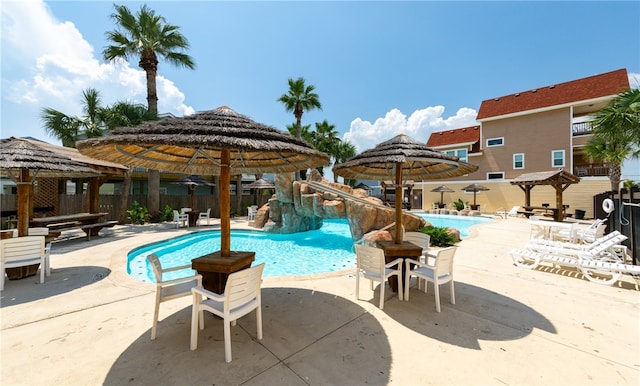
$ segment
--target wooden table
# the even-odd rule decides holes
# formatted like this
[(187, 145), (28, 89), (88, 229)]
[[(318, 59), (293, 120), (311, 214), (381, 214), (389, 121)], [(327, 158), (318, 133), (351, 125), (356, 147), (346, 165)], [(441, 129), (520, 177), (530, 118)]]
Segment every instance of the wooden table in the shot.
[[(385, 263), (388, 263), (397, 258), (403, 258), (402, 269), (402, 276), (404, 281), (406, 270), (404, 259), (411, 258), (417, 260), (422, 254), (422, 248), (408, 241), (404, 241), (400, 244), (396, 244), (395, 241), (378, 241), (377, 244), (379, 248), (383, 249), (385, 256)], [(394, 292), (398, 292), (398, 284), (396, 276), (389, 277), (389, 285)]]
[(110, 214), (106, 213), (80, 213), (65, 215), (34, 218), (29, 221), (29, 227), (48, 227), (52, 233), (53, 232), (77, 228), (81, 228), (86, 233), (88, 238), (91, 236), (96, 236), (102, 227), (91, 227), (91, 225), (98, 224), (105, 224), (102, 226), (113, 226), (115, 222), (104, 223), (102, 219)]
[(199, 218), (200, 211), (190, 210), (192, 211), (187, 211), (184, 213), (188, 215), (188, 221), (189, 227), (193, 227), (197, 226), (198, 216)]
[(217, 251), (194, 259), (192, 259), (192, 268), (202, 275), (203, 279), (203, 287), (210, 291), (220, 294), (224, 292), (227, 279), (230, 274), (250, 267), (255, 258), (255, 252), (239, 251), (230, 251), (231, 256), (225, 257), (221, 256), (221, 251)]

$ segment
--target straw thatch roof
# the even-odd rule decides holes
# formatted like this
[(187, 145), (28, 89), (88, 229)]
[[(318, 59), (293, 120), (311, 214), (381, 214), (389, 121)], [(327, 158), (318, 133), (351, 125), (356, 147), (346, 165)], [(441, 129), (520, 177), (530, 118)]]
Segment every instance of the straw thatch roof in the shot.
[(172, 182), (172, 184), (188, 185), (193, 186), (201, 186), (205, 185), (210, 186), (215, 186), (215, 184), (202, 178), (201, 176), (195, 175), (189, 175)]
[(471, 184), (461, 189), (461, 190), (466, 191), (474, 192), (483, 191), (488, 191), (491, 189), (483, 185), (476, 183), (473, 184)]
[(84, 177), (101, 174), (82, 163), (74, 160), (60, 153), (48, 150), (43, 147), (35, 145), (30, 141), (19, 138), (11, 137), (0, 142), (0, 168), (3, 173), (15, 180), (20, 180), (20, 169), (28, 169), (33, 173), (32, 178), (36, 176), (41, 177)]
[(375, 148), (367, 150), (341, 164), (334, 165), (333, 172), (346, 178), (359, 179), (387, 180), (391, 176), (395, 175), (396, 164), (402, 164), (402, 179), (424, 180), (450, 178), (477, 171), (478, 167), (468, 163), (460, 161), (458, 157), (444, 154), (428, 147), (424, 144), (405, 135), (400, 134), (387, 141), (380, 143)]
[(449, 192), (454, 192), (454, 189), (448, 187), (444, 185), (441, 185), (431, 190), (431, 192), (442, 192), (440, 193)]
[(274, 184), (261, 178), (247, 185), (245, 185), (246, 188), (253, 189), (270, 189), (275, 188)]
[(312, 148), (309, 144), (275, 128), (257, 122), (224, 106), (213, 110), (202, 112), (189, 116), (146, 122), (136, 127), (115, 129), (110, 136), (79, 141), (76, 146), (83, 154), (124, 164), (160, 170), (181, 172), (187, 174), (220, 174), (220, 161), (222, 149), (229, 149), (231, 153), (230, 169), (232, 174), (268, 172), (291, 172), (329, 164), (329, 156)]
[(561, 170), (548, 171), (544, 172), (536, 172), (523, 174), (515, 178), (511, 182), (511, 184), (516, 185), (562, 185), (578, 183), (580, 178), (561, 169)]

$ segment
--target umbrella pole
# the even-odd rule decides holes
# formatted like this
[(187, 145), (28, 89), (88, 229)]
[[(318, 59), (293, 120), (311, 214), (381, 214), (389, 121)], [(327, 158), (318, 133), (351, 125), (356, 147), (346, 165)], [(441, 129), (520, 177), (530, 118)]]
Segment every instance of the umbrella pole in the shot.
[(221, 154), (220, 190), (220, 210), (221, 232), (221, 257), (230, 257), (230, 177), (230, 149), (222, 149)]
[(191, 206), (192, 210), (196, 210), (195, 207), (195, 186), (189, 186), (191, 199)]
[(395, 181), (396, 185), (395, 192), (396, 223), (396, 227), (395, 244), (402, 244), (402, 200), (403, 190), (401, 184), (402, 163), (396, 163), (396, 168), (395, 172), (396, 176)]

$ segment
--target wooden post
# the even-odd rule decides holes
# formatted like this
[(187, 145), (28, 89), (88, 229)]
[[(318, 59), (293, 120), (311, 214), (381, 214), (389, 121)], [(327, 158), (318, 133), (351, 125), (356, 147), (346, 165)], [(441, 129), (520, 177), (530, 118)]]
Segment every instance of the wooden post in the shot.
[(221, 154), (220, 190), (220, 210), (221, 232), (221, 257), (230, 257), (230, 149), (222, 149)]
[(99, 191), (100, 183), (98, 177), (93, 177), (88, 179), (88, 193), (89, 199), (89, 213), (100, 213), (99, 206)]
[(395, 172), (396, 176), (395, 181), (396, 186), (395, 189), (395, 196), (396, 224), (395, 223), (396, 228), (395, 243), (397, 244), (401, 244), (403, 240), (402, 239), (402, 201), (403, 189), (401, 185), (402, 181), (402, 163), (396, 163), (396, 167)]
[(17, 227), (19, 236), (27, 236), (28, 232), (30, 213), (32, 205), (32, 195), (33, 187), (30, 178), (29, 169), (23, 168), (20, 171), (20, 177), (17, 182), (17, 202), (18, 206), (17, 210), (18, 218)]

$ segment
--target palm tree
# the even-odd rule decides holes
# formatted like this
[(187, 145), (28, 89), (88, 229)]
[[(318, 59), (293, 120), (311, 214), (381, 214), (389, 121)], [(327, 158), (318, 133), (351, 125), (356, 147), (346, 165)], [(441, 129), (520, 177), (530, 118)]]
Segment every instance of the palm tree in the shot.
[(609, 178), (611, 182), (611, 191), (618, 191), (621, 177), (621, 168), (624, 161), (630, 157), (635, 158), (640, 156), (640, 89), (633, 89), (620, 94), (610, 101), (609, 104), (595, 114), (592, 124), (592, 138), (585, 147), (585, 153), (591, 160), (603, 162), (609, 164)]
[(83, 103), (82, 110), (85, 115), (82, 117), (70, 116), (51, 108), (44, 108), (41, 114), (41, 118), (43, 122), (45, 131), (49, 134), (61, 140), (64, 147), (75, 147), (75, 141), (83, 137), (89, 138), (102, 136), (105, 125), (104, 118), (105, 110), (101, 105), (101, 98), (99, 92), (94, 89), (90, 88), (83, 91)]
[[(335, 161), (337, 163), (342, 163), (356, 155), (356, 147), (347, 141), (341, 141), (336, 147), (334, 155)], [(338, 182), (337, 180), (338, 176), (334, 174), (334, 182)], [(346, 179), (345, 182), (346, 185)]]
[[(304, 112), (312, 110), (316, 108), (321, 110), (322, 108), (318, 95), (314, 91), (316, 86), (310, 85), (305, 85), (305, 80), (301, 77), (295, 80), (290, 78), (288, 81), (289, 89), (287, 94), (284, 94), (278, 98), (278, 101), (283, 103), (287, 112), (293, 112), (296, 119), (296, 137), (300, 139), (301, 137), (301, 119)], [(296, 171), (296, 180), (300, 180), (300, 174)]]
[[(301, 126), (300, 131), (301, 135), (300, 136), (304, 141), (310, 144), (312, 144), (313, 139), (312, 138), (312, 133), (310, 130), (310, 125), (303, 125), (305, 126)], [(286, 127), (288, 131), (291, 135), (296, 136), (298, 128), (295, 124), (291, 124)]]
[[(114, 5), (116, 12), (110, 16), (120, 28), (106, 33), (107, 39), (114, 44), (106, 47), (103, 51), (103, 58), (108, 61), (114, 61), (119, 59), (128, 60), (134, 57), (139, 57), (139, 66), (146, 72), (147, 86), (147, 100), (149, 112), (154, 115), (158, 114), (157, 103), (158, 99), (156, 81), (158, 61), (158, 56), (175, 65), (192, 69), (196, 68), (192, 58), (183, 52), (190, 47), (188, 41), (179, 31), (179, 27), (167, 23), (164, 17), (157, 15), (144, 4), (134, 16), (126, 6)], [(159, 213), (159, 194), (160, 176), (157, 170), (148, 170), (148, 207), (151, 214)]]
[(158, 55), (174, 65), (192, 69), (196, 68), (192, 57), (182, 52), (190, 47), (188, 41), (179, 31), (179, 27), (167, 24), (165, 18), (156, 14), (145, 5), (141, 6), (140, 11), (134, 16), (126, 6), (114, 5), (116, 12), (110, 16), (120, 29), (112, 31), (106, 33), (107, 39), (115, 44), (106, 47), (103, 51), (104, 60), (111, 61), (121, 59), (128, 60), (139, 56), (139, 66), (145, 71), (147, 80), (147, 95), (148, 109), (150, 113), (157, 114), (157, 92), (156, 81), (158, 62)]
[[(338, 137), (338, 133), (335, 129), (335, 125), (330, 125), (326, 119), (320, 123), (315, 122), (316, 130), (311, 133), (311, 143), (315, 149), (326, 153), (335, 158), (335, 155), (337, 148), (341, 141)], [(324, 176), (324, 167), (318, 167), (317, 170)]]

